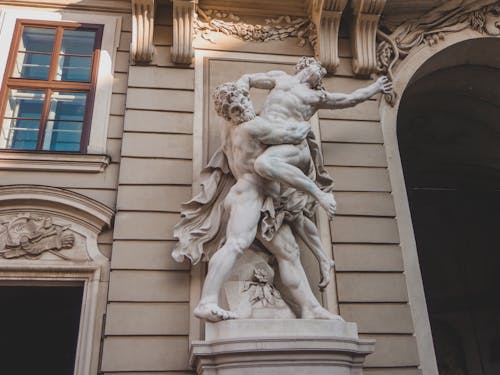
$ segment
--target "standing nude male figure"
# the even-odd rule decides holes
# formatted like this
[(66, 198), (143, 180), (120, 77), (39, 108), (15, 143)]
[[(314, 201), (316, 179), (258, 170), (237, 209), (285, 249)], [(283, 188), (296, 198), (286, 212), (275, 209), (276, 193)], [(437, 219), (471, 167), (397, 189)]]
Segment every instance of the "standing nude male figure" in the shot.
[[(214, 321), (237, 317), (234, 313), (222, 309), (217, 305), (218, 293), (239, 256), (248, 248), (257, 236), (276, 257), (282, 281), (294, 301), (301, 308), (300, 317), (330, 319), (340, 318), (321, 307), (313, 295), (300, 262), (298, 246), (289, 225), (284, 223), (269, 242), (257, 233), (262, 205), (266, 196), (276, 195), (282, 183), (309, 193), (318, 200), (331, 218), (335, 209), (335, 202), (332, 195), (323, 192), (306, 176), (301, 168), (308, 168), (310, 164), (310, 153), (304, 140), (310, 130), (307, 122), (318, 108), (343, 108), (355, 105), (377, 93), (389, 90), (388, 83), (382, 79), (367, 88), (358, 90), (350, 94), (331, 94), (317, 88), (324, 73), (321, 66), (316, 61), (300, 65), (296, 76), (291, 76), (282, 72), (273, 72), (241, 77), (239, 83), (242, 87), (247, 81), (248, 87), (272, 88), (261, 115), (256, 118), (250, 106), (236, 106), (234, 111), (229, 109), (229, 116), (234, 124), (245, 123), (235, 126), (225, 126), (224, 151), (228, 159), (231, 171), (237, 180), (224, 201), (224, 207), (229, 213), (226, 231), (226, 242), (211, 258), (200, 302), (194, 312), (198, 317)], [(265, 145), (279, 145), (269, 147)]]

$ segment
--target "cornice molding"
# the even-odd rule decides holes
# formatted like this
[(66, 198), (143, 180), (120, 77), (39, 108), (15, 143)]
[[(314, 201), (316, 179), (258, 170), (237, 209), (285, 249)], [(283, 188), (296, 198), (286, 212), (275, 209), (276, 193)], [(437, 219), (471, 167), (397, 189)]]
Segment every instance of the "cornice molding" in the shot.
[(353, 19), (351, 33), (351, 42), (353, 57), (352, 61), (353, 71), (356, 75), (368, 75), (377, 71), (377, 52), (376, 37), (380, 16), (386, 4), (386, 0), (352, 0), (351, 5), (353, 13)]
[(194, 54), (193, 46), (194, 28), (194, 13), (197, 0), (173, 0), (173, 44), (171, 50), (171, 56), (174, 63), (187, 65), (191, 64)]
[(155, 0), (132, 0), (132, 40), (130, 48), (131, 59), (134, 64), (146, 64), (151, 62), (154, 50), (153, 42), (155, 11)]
[(69, 10), (88, 10), (106, 12), (130, 13), (131, 8), (130, 5), (130, 0), (55, 0), (43, 1), (37, 0), (1, 0), (0, 5), (7, 5), (40, 8), (63, 8)]
[(334, 73), (340, 62), (338, 54), (338, 50), (339, 28), (342, 15), (348, 0), (307, 0), (309, 16), (316, 28), (316, 39), (313, 44), (315, 52), (315, 57), (319, 60), (329, 73)]
[(56, 172), (79, 172), (96, 173), (103, 172), (106, 167), (110, 164), (111, 160), (109, 156), (105, 155), (81, 154), (75, 154), (44, 152), (29, 152), (5, 150), (0, 150), (0, 170), (19, 170), (24, 171), (29, 170), (33, 171)]

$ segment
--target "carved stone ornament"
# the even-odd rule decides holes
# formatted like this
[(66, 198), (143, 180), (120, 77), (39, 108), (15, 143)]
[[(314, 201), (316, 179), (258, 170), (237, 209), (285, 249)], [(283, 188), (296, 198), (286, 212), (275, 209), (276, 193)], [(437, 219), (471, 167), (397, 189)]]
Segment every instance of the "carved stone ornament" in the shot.
[(257, 42), (265, 42), (273, 40), (282, 40), (293, 37), (298, 38), (300, 46), (304, 46), (307, 40), (313, 41), (315, 38), (314, 28), (309, 19), (301, 17), (282, 16), (275, 18), (271, 18), (265, 19), (265, 24), (251, 24), (243, 22), (240, 17), (233, 14), (222, 11), (214, 10), (204, 10), (197, 6), (196, 16), (194, 25), (195, 33), (204, 39), (214, 43), (210, 36), (214, 31), (246, 41)]
[(19, 214), (8, 221), (0, 224), (0, 257), (6, 259), (19, 258), (23, 257), (32, 259), (40, 257), (45, 252), (49, 252), (64, 259), (69, 259), (58, 251), (64, 249), (69, 249), (73, 247), (75, 240), (74, 235), (68, 230), (70, 226), (63, 226), (54, 224), (51, 217), (42, 215), (28, 214)]
[(338, 46), (338, 36), (341, 17), (348, 0), (308, 0), (308, 11), (311, 19), (315, 26), (315, 35), (310, 38), (315, 51), (315, 57), (319, 60), (329, 73), (333, 73), (339, 65)]
[(368, 75), (377, 71), (376, 35), (380, 16), (386, 4), (386, 0), (353, 0), (351, 4), (353, 11), (354, 17), (352, 25), (351, 40), (353, 55), (353, 73), (360, 75)]
[(138, 64), (142, 64), (149, 63), (152, 59), (154, 50), (153, 41), (154, 28), (155, 6), (155, 0), (132, 0), (132, 39), (130, 51), (132, 62)]
[[(392, 80), (394, 67), (400, 59), (404, 59), (410, 52), (422, 45), (432, 45), (444, 39), (446, 34), (458, 32), (467, 29), (473, 29), (479, 33), (494, 36), (500, 36), (500, 5), (498, 0), (450, 0), (428, 12), (418, 19), (405, 22), (395, 28), (384, 31), (378, 30), (379, 43), (377, 49), (377, 61), (378, 71), (387, 75)], [(395, 96), (385, 96), (389, 103), (394, 104)]]
[(193, 36), (195, 1), (191, 0), (173, 0), (173, 44), (171, 50), (172, 61), (179, 64), (191, 64), (194, 53), (193, 48)]

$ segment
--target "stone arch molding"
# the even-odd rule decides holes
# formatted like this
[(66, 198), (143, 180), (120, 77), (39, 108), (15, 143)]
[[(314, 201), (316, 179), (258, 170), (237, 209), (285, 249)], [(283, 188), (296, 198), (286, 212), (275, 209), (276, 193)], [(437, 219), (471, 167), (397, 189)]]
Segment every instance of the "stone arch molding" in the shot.
[(111, 225), (113, 210), (98, 202), (79, 194), (63, 189), (41, 186), (14, 185), (0, 187), (0, 285), (80, 285), (84, 287), (74, 375), (97, 373), (98, 368), (100, 332), (106, 303), (106, 296), (109, 279), (109, 261), (98, 249), (97, 238), (103, 229)]
[(113, 210), (96, 201), (79, 194), (63, 189), (41, 186), (18, 185), (0, 187), (0, 259), (52, 259), (51, 254), (60, 260), (69, 260), (80, 263), (88, 262), (101, 264), (107, 262), (97, 248), (97, 237), (105, 227), (110, 226), (113, 215)]
[(422, 373), (432, 375), (438, 374), (422, 279), (420, 271), (417, 250), (400, 156), (397, 135), (397, 121), (400, 104), (406, 90), (411, 83), (437, 70), (453, 66), (468, 64), (482, 65), (500, 68), (500, 55), (492, 53), (485, 53), (488, 49), (486, 43), (494, 43), (500, 46), (500, 37), (478, 34), (475, 30), (468, 29), (460, 32), (447, 35), (445, 39), (433, 45), (424, 44), (410, 52), (406, 58), (397, 65), (393, 73), (393, 80), (394, 88), (398, 95), (392, 103), (381, 99), (380, 110), (381, 122), (390, 178), (395, 206), (407, 284), (409, 301), (413, 318)]

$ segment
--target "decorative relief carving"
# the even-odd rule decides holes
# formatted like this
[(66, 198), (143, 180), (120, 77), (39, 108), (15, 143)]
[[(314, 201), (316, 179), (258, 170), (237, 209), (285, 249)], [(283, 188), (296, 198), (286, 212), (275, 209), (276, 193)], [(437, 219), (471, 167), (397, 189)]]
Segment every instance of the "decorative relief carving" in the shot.
[[(404, 58), (414, 49), (423, 45), (433, 45), (444, 39), (447, 34), (469, 29), (475, 30), (480, 33), (495, 36), (500, 36), (500, 5), (498, 0), (451, 0), (433, 9), (418, 19), (405, 22), (395, 28), (384, 31), (378, 29), (377, 34), (380, 41), (377, 48), (377, 67), (379, 72), (387, 74), (391, 80), (393, 76), (392, 70), (399, 60)], [(389, 103), (394, 104), (395, 96), (385, 96)]]
[(304, 46), (309, 39), (314, 44), (315, 37), (314, 28), (309, 19), (300, 17), (283, 16), (265, 19), (265, 24), (251, 24), (243, 22), (240, 17), (231, 13), (215, 10), (204, 10), (197, 6), (197, 16), (194, 23), (195, 33), (204, 39), (213, 43), (214, 41), (209, 35), (214, 32), (219, 32), (245, 41), (260, 42), (265, 42), (273, 40), (283, 40), (287, 38), (294, 37), (298, 38), (300, 46)]
[(153, 42), (154, 27), (155, 7), (155, 0), (132, 0), (132, 39), (130, 51), (132, 62), (142, 64), (149, 63), (152, 59), (154, 49)]
[(270, 305), (275, 305), (278, 300), (282, 300), (281, 296), (279, 292), (270, 281), (270, 277), (264, 268), (255, 268), (253, 274), (253, 280), (249, 282), (242, 292), (247, 292), (250, 294), (249, 301), (251, 304), (262, 303), (263, 306)]
[(308, 7), (309, 15), (315, 27), (314, 31), (311, 35), (310, 39), (315, 51), (315, 57), (319, 60), (329, 73), (333, 73), (339, 65), (338, 46), (338, 35), (341, 17), (348, 0), (308, 0)]
[(172, 61), (179, 64), (191, 64), (194, 52), (193, 49), (193, 37), (195, 1), (191, 0), (173, 0), (173, 43), (171, 53)]
[(68, 231), (69, 226), (63, 226), (54, 224), (51, 217), (31, 214), (27, 213), (13, 217), (8, 221), (0, 224), (0, 257), (8, 259), (24, 257), (32, 259), (40, 257), (45, 252), (49, 252), (64, 259), (69, 259), (58, 252), (63, 249), (69, 249), (73, 247), (75, 240), (74, 235)]
[(352, 6), (354, 17), (352, 28), (351, 40), (353, 55), (353, 73), (360, 75), (368, 75), (377, 71), (376, 36), (380, 16), (386, 4), (386, 0), (353, 0), (351, 4)]

